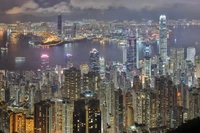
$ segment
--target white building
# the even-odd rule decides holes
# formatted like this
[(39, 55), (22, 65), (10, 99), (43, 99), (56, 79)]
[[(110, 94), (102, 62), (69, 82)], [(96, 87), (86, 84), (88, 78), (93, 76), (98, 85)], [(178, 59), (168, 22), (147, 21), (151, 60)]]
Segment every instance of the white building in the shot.
[(195, 63), (195, 59), (196, 51), (195, 47), (188, 47), (187, 50), (187, 56), (186, 60), (191, 61), (194, 65)]
[(100, 75), (101, 79), (104, 79), (105, 77), (105, 59), (102, 57), (99, 58), (100, 66)]

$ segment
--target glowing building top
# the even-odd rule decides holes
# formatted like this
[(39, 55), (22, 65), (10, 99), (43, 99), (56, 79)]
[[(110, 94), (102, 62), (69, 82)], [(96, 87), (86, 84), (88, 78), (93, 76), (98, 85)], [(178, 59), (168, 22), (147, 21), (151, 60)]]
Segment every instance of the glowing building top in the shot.
[(50, 57), (46, 54), (42, 54), (41, 57), (42, 58), (48, 58)]
[(90, 51), (89, 58), (89, 66), (90, 70), (95, 72), (99, 72), (100, 65), (99, 62), (99, 52), (94, 48)]

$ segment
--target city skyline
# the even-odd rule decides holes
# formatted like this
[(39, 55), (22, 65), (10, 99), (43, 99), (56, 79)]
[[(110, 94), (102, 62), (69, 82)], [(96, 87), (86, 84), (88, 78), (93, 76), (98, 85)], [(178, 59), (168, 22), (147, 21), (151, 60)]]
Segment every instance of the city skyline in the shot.
[[(19, 21), (11, 24), (4, 23), (0, 25), (0, 121), (0, 132), (7, 133), (12, 133), (16, 132), (21, 133), (134, 133), (167, 133), (185, 123), (200, 116), (200, 40), (199, 36), (200, 26), (200, 20), (196, 20), (188, 21), (184, 19), (176, 21), (172, 20), (168, 20), (168, 16), (162, 13), (157, 21), (145, 20), (141, 22), (135, 21), (112, 21), (106, 22), (93, 19), (84, 19), (80, 21), (67, 21), (63, 20), (63, 15), (59, 13), (55, 22), (24, 23)], [(31, 10), (36, 8), (32, 7)]]
[(192, 0), (188, 2), (187, 0), (177, 0), (173, 1), (157, 0), (150, 0), (152, 1), (145, 0), (141, 2), (136, 0), (124, 0), (126, 1), (118, 0), (119, 1), (111, 0), (103, 0), (99, 1), (93, 0), (83, 0), (85, 1), (77, 0), (59, 0), (55, 1), (51, 0), (3, 0), (3, 4), (0, 7), (0, 11), (1, 17), (0, 22), (14, 22), (18, 20), (21, 21), (51, 21), (55, 20), (55, 16), (59, 13), (61, 13), (64, 19), (75, 20), (85, 18), (92, 18), (102, 20), (115, 20), (113, 19), (121, 20), (125, 19), (129, 20), (136, 19), (144, 19), (142, 18), (157, 20), (160, 14), (164, 14), (168, 16), (168, 19), (200, 19), (198, 12), (200, 11), (199, 7), (200, 1), (196, 0)]

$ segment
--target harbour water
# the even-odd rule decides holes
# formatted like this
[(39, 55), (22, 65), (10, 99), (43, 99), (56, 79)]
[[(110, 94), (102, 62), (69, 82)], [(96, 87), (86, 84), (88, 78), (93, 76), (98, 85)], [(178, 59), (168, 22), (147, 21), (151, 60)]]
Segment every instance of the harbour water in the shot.
[[(28, 39), (18, 40), (14, 39), (10, 39), (10, 40), (7, 52), (0, 52), (0, 69), (16, 70), (29, 69), (27, 70), (33, 69), (35, 70), (40, 68), (41, 64), (40, 56), (43, 54), (48, 54), (49, 56), (50, 65), (60, 65), (65, 66), (65, 55), (68, 53), (73, 55), (73, 57), (74, 63), (78, 65), (82, 63), (88, 63), (89, 57), (89, 51), (94, 48), (95, 48), (99, 51), (100, 55), (100, 56), (104, 57), (106, 61), (118, 61), (122, 62), (122, 47), (119, 46), (115, 43), (108, 43), (102, 44), (98, 42), (90, 41), (84, 40), (86, 41), (82, 41), (75, 43), (70, 43), (59, 46), (42, 49), (43, 48), (34, 48), (29, 46), (29, 41)], [(199, 35), (200, 31), (200, 27), (196, 26), (191, 26), (185, 27), (179, 26), (172, 30), (171, 35), (170, 33), (169, 46), (167, 47), (182, 47), (186, 48), (190, 46), (192, 46), (196, 47), (197, 54), (200, 54), (200, 39)], [(2, 46), (5, 42), (6, 44), (6, 37), (7, 36), (2, 33), (0, 35), (0, 46)], [(15, 57), (24, 57), (27, 59), (23, 62), (15, 62)]]

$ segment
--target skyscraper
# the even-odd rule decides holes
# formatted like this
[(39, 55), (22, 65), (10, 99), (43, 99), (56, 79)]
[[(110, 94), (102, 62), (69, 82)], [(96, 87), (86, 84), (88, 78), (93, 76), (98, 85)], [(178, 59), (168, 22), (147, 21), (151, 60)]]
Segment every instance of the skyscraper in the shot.
[(99, 105), (99, 100), (93, 99), (80, 99), (82, 100), (75, 101), (74, 104), (73, 122), (73, 133), (100, 133), (101, 131), (101, 113)]
[(123, 46), (125, 47), (122, 47), (123, 51), (123, 64), (125, 64), (127, 60), (127, 46)]
[(74, 100), (78, 99), (81, 87), (81, 71), (76, 69), (76, 68), (73, 67), (64, 71), (65, 79), (64, 88), (65, 92), (64, 97), (67, 98)]
[(41, 57), (41, 68), (43, 69), (47, 69), (45, 68), (49, 67), (49, 56), (46, 54), (42, 54)]
[(57, 35), (58, 37), (62, 37), (62, 18), (61, 14), (58, 14), (58, 18), (57, 27)]
[(95, 48), (91, 50), (89, 54), (89, 66), (90, 70), (95, 72), (99, 72), (100, 68), (99, 57), (99, 53)]
[(101, 56), (99, 60), (100, 64), (100, 75), (101, 79), (104, 79), (105, 77), (105, 59), (102, 57)]
[[(165, 65), (167, 61), (167, 28), (166, 17), (165, 15), (161, 15), (159, 21), (159, 52), (162, 62), (162, 66), (158, 66), (160, 67), (164, 69), (165, 69)], [(161, 75), (165, 75), (165, 71), (163, 69), (163, 73), (161, 73)]]
[(188, 47), (187, 50), (187, 56), (186, 60), (191, 61), (194, 65), (195, 63), (195, 57), (196, 51), (195, 47)]
[(145, 47), (144, 54), (144, 73), (145, 77), (151, 77), (151, 49), (150, 45), (147, 44)]
[(128, 76), (129, 78), (133, 79), (134, 75), (134, 70), (136, 73), (137, 67), (137, 60), (136, 45), (136, 40), (134, 36), (132, 35), (131, 35), (128, 40), (127, 56), (127, 60), (126, 64)]
[(42, 101), (40, 102), (35, 104), (34, 107), (35, 107), (34, 110), (34, 127), (35, 133), (44, 133), (55, 132), (55, 116), (54, 118), (55, 112), (55, 103), (50, 101)]

